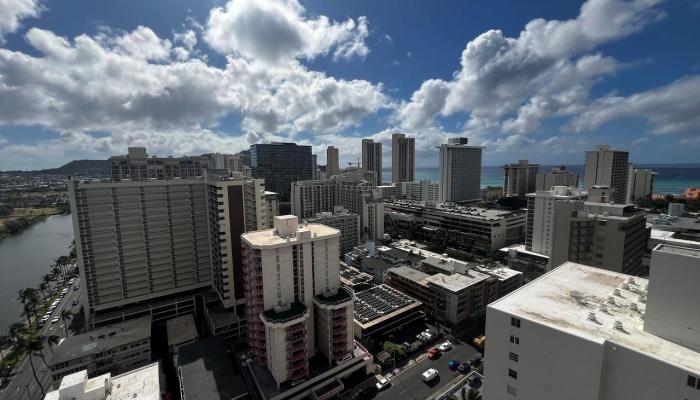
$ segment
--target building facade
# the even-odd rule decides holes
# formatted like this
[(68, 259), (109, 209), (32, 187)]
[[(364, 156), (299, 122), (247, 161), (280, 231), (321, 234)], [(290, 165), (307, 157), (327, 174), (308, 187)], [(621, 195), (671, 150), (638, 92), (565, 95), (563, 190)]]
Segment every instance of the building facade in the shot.
[(319, 352), (331, 363), (338, 363), (353, 350), (352, 316), (353, 312), (352, 297), (346, 289), (340, 287), (338, 271), (338, 240), (340, 234), (338, 230), (319, 224), (299, 225), (296, 216), (281, 216), (275, 218), (274, 229), (251, 232), (242, 235), (245, 268), (246, 312), (248, 331), (248, 341), (257, 363), (265, 365), (278, 384), (309, 377), (309, 359)]
[(519, 398), (552, 400), (631, 399), (700, 399), (700, 318), (695, 305), (700, 301), (695, 285), (700, 276), (697, 268), (700, 251), (661, 245), (653, 253), (650, 280), (570, 262), (566, 263), (487, 307), (486, 334), (489, 341), (485, 354), (484, 375), (484, 397), (495, 400)]
[(628, 151), (611, 150), (608, 145), (599, 145), (595, 150), (585, 151), (584, 190), (588, 191), (595, 186), (605, 186), (609, 188), (613, 191), (611, 199), (614, 203), (623, 204), (627, 203), (627, 193), (629, 170), (629, 155)]
[(297, 181), (314, 179), (313, 159), (311, 150), (311, 146), (300, 146), (294, 143), (272, 143), (270, 144), (257, 144), (251, 145), (250, 152), (252, 173), (254, 178), (265, 178), (266, 189), (278, 193), (281, 202), (290, 202), (291, 184)]
[(524, 197), (526, 194), (534, 192), (536, 187), (536, 177), (539, 171), (539, 164), (529, 164), (528, 160), (519, 160), (518, 164), (508, 164), (504, 165), (504, 195), (507, 197)]
[(326, 212), (318, 213), (313, 217), (304, 219), (306, 223), (321, 224), (340, 230), (339, 245), (339, 257), (342, 259), (344, 255), (360, 244), (360, 216), (349, 212), (348, 210), (337, 206), (333, 212)]
[(452, 202), (478, 200), (480, 197), (480, 184), (482, 155), (483, 147), (477, 146), (468, 146), (468, 138), (450, 138), (447, 143), (439, 146), (440, 195), (440, 201), (450, 201)]
[(557, 186), (565, 186), (578, 188), (579, 184), (579, 174), (577, 173), (567, 171), (565, 166), (559, 166), (554, 168), (550, 172), (544, 173), (537, 173), (536, 178), (535, 191), (547, 191), (552, 190), (552, 187)]
[(210, 161), (205, 157), (193, 156), (195, 157), (164, 157), (148, 156), (146, 148), (140, 147), (129, 147), (127, 155), (115, 156), (110, 158), (112, 180), (116, 181), (123, 180), (146, 180), (150, 179), (165, 180), (180, 178), (188, 178), (199, 177), (204, 174), (204, 170), (210, 167)]
[(375, 143), (372, 139), (362, 139), (362, 169), (365, 171), (370, 171), (374, 172), (376, 181), (375, 185), (382, 185), (382, 144), (378, 142)]
[(564, 208), (572, 211), (577, 204), (581, 210), (584, 203), (580, 202), (571, 202), (571, 200), (585, 200), (587, 197), (585, 193), (581, 193), (578, 189), (565, 186), (557, 186), (545, 191), (539, 191), (527, 194), (527, 208), (528, 212), (527, 216), (526, 235), (525, 245), (527, 250), (542, 254), (548, 257), (552, 255), (552, 247), (554, 239), (555, 212), (560, 211), (566, 212)]
[(654, 181), (655, 173), (650, 169), (633, 169), (630, 175), (630, 184), (628, 190), (629, 195), (628, 202), (632, 204), (635, 204), (637, 200), (642, 199), (650, 198), (653, 193)]
[(420, 180), (422, 181), (400, 182), (396, 184), (398, 193), (398, 197), (411, 200), (416, 200), (424, 202), (436, 203), (439, 202), (440, 188), (439, 183), (428, 181), (430, 180)]
[(328, 146), (327, 150), (327, 154), (326, 175), (329, 177), (334, 175), (338, 175), (340, 173), (339, 158), (339, 149), (333, 146)]
[(339, 205), (337, 195), (338, 188), (337, 179), (332, 179), (297, 181), (292, 183), (291, 213), (301, 218), (310, 218), (321, 212), (328, 212), (332, 211), (336, 205)]
[(415, 179), (415, 139), (400, 133), (394, 133), (392, 136), (392, 183), (405, 182), (413, 182)]

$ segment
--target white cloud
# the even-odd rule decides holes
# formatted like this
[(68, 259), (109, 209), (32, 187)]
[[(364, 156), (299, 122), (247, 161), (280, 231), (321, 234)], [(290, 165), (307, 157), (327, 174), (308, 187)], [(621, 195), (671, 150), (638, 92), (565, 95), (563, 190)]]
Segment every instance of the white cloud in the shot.
[(605, 123), (624, 118), (637, 118), (649, 121), (653, 126), (653, 133), (697, 133), (700, 129), (700, 76), (696, 75), (680, 79), (666, 86), (628, 96), (606, 96), (596, 100), (583, 112), (571, 121), (569, 128), (576, 132), (580, 132), (597, 128)]
[(326, 16), (308, 17), (304, 8), (297, 0), (277, 0), (267, 1), (245, 0), (231, 0), (224, 6), (211, 9), (203, 38), (214, 49), (223, 54), (232, 54), (254, 60), (270, 63), (284, 63), (297, 58), (312, 59), (320, 55), (332, 54), (334, 58), (364, 57), (370, 52), (364, 41), (369, 34), (367, 18), (361, 16), (356, 20), (350, 18), (343, 22), (332, 21)]
[(38, 16), (42, 10), (42, 8), (38, 0), (0, 0), (0, 44), (3, 43), (3, 36), (9, 33), (15, 32), (20, 26), (20, 21), (25, 18)]
[(536, 19), (529, 22), (517, 38), (508, 38), (499, 30), (490, 30), (470, 41), (462, 53), (460, 70), (456, 72), (452, 80), (427, 80), (413, 95), (410, 102), (404, 103), (395, 116), (404, 128), (419, 129), (433, 125), (436, 117), (462, 113), (470, 115), (465, 127), (472, 133), (485, 128), (501, 133), (523, 134), (538, 130), (542, 119), (551, 116), (572, 114), (585, 105), (591, 87), (601, 78), (614, 73), (618, 67), (614, 59), (598, 54), (587, 53), (601, 44), (624, 37), (638, 31), (661, 15), (654, 7), (659, 0), (590, 0), (583, 4), (577, 18), (565, 21)]
[(192, 36), (175, 37), (176, 47), (168, 40), (159, 38), (148, 27), (138, 27), (135, 31), (116, 34), (104, 31), (95, 37), (81, 35), (70, 41), (49, 31), (33, 28), (26, 34), (27, 42), (40, 54), (36, 56), (0, 48), (0, 125), (36, 125), (65, 133), (55, 145), (73, 146), (72, 135), (83, 135), (87, 132), (109, 132), (109, 137), (92, 140), (83, 136), (86, 143), (106, 149), (125, 148), (129, 143), (148, 142), (148, 147), (168, 149), (179, 154), (198, 148), (213, 150), (217, 144), (248, 146), (244, 139), (225, 136), (215, 130), (222, 116), (238, 112), (242, 118), (242, 130), (254, 134), (272, 134), (284, 139), (298, 132), (329, 134), (360, 124), (363, 118), (391, 105), (390, 100), (382, 91), (382, 86), (362, 80), (341, 80), (308, 69), (295, 60), (275, 65), (229, 56), (225, 68), (214, 67), (197, 58), (184, 59), (177, 49), (196, 46)]

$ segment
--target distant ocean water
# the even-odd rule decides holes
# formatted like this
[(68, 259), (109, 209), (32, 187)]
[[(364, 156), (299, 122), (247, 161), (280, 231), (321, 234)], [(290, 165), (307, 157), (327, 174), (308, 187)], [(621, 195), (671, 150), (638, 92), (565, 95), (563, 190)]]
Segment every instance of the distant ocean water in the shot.
[[(647, 168), (651, 169), (657, 173), (654, 182), (654, 194), (667, 194), (680, 195), (687, 187), (700, 187), (700, 164), (641, 164), (634, 167), (641, 169)], [(503, 166), (483, 166), (481, 173), (481, 187), (492, 186), (503, 186)], [(416, 180), (424, 180), (439, 181), (439, 169), (436, 167), (418, 167), (416, 170)], [(573, 165), (565, 167), (570, 171), (579, 173), (581, 183), (583, 180), (583, 165)], [(391, 182), (391, 169), (384, 169), (382, 174), (384, 182)], [(540, 165), (540, 172), (548, 171), (556, 166), (544, 166)]]

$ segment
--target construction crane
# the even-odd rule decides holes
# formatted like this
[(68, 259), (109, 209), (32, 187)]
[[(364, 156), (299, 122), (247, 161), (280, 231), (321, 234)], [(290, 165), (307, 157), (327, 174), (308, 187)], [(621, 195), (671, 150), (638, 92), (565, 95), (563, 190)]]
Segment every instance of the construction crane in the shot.
[(350, 168), (352, 168), (354, 164), (357, 168), (359, 168), (361, 167), (361, 163), (359, 157), (357, 158), (357, 162), (354, 162), (350, 161), (347, 163)]

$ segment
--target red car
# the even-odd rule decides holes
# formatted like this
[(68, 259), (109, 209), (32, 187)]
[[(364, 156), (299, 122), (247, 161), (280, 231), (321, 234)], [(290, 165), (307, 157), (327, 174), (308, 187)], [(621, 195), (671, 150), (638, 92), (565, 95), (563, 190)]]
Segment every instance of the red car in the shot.
[(432, 359), (430, 360), (437, 358), (441, 355), (441, 351), (435, 347), (434, 347), (430, 349), (427, 354), (428, 359)]

